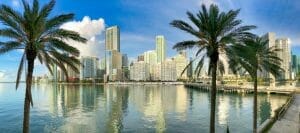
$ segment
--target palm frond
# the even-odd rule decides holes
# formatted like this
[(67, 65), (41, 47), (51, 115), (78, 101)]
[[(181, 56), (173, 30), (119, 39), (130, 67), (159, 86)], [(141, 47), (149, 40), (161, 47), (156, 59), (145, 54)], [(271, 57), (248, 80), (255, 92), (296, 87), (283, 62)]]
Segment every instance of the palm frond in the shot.
[(47, 42), (46, 46), (49, 48), (53, 48), (58, 49), (73, 55), (78, 56), (79, 56), (80, 52), (78, 49), (69, 45), (65, 42), (59, 39), (55, 38), (48, 38), (46, 42)]
[(40, 10), (39, 14), (40, 18), (44, 18), (48, 17), (50, 13), (53, 9), (55, 4), (55, 0), (51, 0), (50, 2), (43, 6)]
[(173, 49), (177, 49), (178, 51), (186, 49), (189, 49), (194, 47), (198, 45), (200, 43), (197, 41), (189, 40), (191, 41), (183, 41), (178, 43), (173, 46)]
[(85, 43), (87, 41), (83, 36), (82, 38), (78, 32), (76, 32), (72, 31), (63, 29), (57, 29), (53, 31), (46, 35), (48, 36), (44, 37), (45, 38), (49, 37), (56, 38), (70, 39), (75, 41)]
[(174, 27), (178, 28), (195, 36), (198, 37), (199, 33), (195, 30), (194, 30), (192, 26), (191, 26), (187, 23), (183, 21), (179, 20), (175, 20), (170, 23), (173, 27)]
[(0, 42), (0, 55), (16, 49), (20, 47), (22, 44), (18, 42), (14, 41), (11, 41), (7, 42)]
[(22, 38), (22, 35), (15, 31), (9, 28), (3, 28), (5, 29), (0, 29), (0, 36), (1, 36), (13, 39), (20, 40), (18, 41), (22, 40), (23, 36)]
[(53, 17), (54, 18), (49, 19), (46, 23), (45, 29), (46, 31), (51, 29), (59, 27), (66, 22), (67, 22), (73, 19), (74, 18), (74, 14), (70, 13), (71, 14), (65, 14)]

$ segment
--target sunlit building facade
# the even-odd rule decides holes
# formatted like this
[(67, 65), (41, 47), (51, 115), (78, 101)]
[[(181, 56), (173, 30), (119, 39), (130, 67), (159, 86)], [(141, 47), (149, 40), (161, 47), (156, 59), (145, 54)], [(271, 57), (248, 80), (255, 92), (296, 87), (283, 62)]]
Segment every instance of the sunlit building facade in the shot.
[(121, 53), (117, 52), (119, 51), (113, 50), (107, 50), (106, 53), (106, 75), (108, 75), (110, 81), (113, 81), (120, 80), (120, 79), (122, 76), (122, 57)]
[(113, 26), (106, 29), (105, 43), (105, 47), (106, 53), (105, 51), (105, 56), (106, 62), (105, 60), (106, 66), (106, 74), (105, 79), (107, 79), (111, 81), (114, 81), (121, 80), (122, 76), (122, 55), (120, 52), (120, 30), (118, 26)]
[(144, 61), (149, 64), (150, 79), (153, 80), (154, 78), (154, 68), (157, 62), (157, 60), (156, 51), (152, 50), (150, 51), (148, 51), (144, 52)]
[(137, 81), (146, 81), (150, 80), (149, 64), (143, 61), (138, 61), (140, 62), (135, 62), (131, 64), (130, 69), (130, 80)]
[(119, 52), (120, 52), (120, 31), (118, 26), (113, 26), (106, 29), (106, 31), (105, 38), (106, 50), (115, 50)]
[(176, 78), (179, 79), (187, 79), (187, 73), (186, 69), (184, 72), (184, 70), (186, 67), (188, 63), (186, 56), (186, 52), (184, 51), (180, 51), (179, 54), (174, 57), (174, 59), (176, 67)]
[[(269, 32), (262, 37), (267, 40), (268, 40), (268, 47), (275, 47), (282, 50), (276, 52), (276, 54), (281, 60), (282, 58), (281, 68), (285, 71), (281, 71), (281, 73), (280, 75), (276, 80), (288, 80), (292, 78), (292, 63), (291, 50), (291, 46), (290, 39), (288, 38), (276, 38), (275, 33), (271, 32)], [(269, 79), (275, 80), (275, 77), (270, 73), (265, 71), (261, 72), (259, 72), (259, 77), (266, 78), (271, 78)]]
[(83, 56), (80, 60), (81, 64), (80, 69), (80, 78), (81, 80), (86, 79), (93, 79), (97, 78), (97, 72), (99, 59), (96, 57)]
[(160, 35), (158, 36), (156, 36), (156, 48), (157, 58), (157, 62), (159, 63), (163, 62), (166, 58), (166, 42), (164, 36)]
[(176, 63), (175, 61), (171, 59), (168, 59), (164, 61), (161, 66), (161, 81), (176, 81), (177, 79)]
[(290, 40), (287, 38), (282, 38), (280, 39), (276, 39), (275, 44), (276, 44), (276, 48), (281, 49), (280, 51), (277, 51), (277, 55), (281, 60), (282, 58), (281, 68), (285, 71), (282, 71), (280, 76), (279, 79), (284, 80), (290, 79), (292, 78), (291, 75), (292, 74), (291, 69), (292, 68), (291, 63), (292, 65), (291, 56), (291, 47)]

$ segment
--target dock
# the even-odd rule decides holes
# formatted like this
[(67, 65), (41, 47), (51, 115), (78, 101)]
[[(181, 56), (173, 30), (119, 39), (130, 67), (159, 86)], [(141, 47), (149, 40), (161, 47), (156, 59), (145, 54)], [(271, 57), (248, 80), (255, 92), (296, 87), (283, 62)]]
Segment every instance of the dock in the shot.
[[(237, 93), (254, 93), (254, 91), (253, 86), (245, 86), (221, 85), (217, 85), (217, 91), (220, 92)], [(285, 89), (277, 89), (264, 86), (259, 86), (257, 92), (258, 90), (258, 93), (278, 94), (289, 94), (295, 92), (295, 89), (283, 88)], [(211, 85), (209, 84), (191, 83), (185, 83), (184, 85), (187, 87), (195, 89), (199, 89), (205, 91), (210, 91)]]

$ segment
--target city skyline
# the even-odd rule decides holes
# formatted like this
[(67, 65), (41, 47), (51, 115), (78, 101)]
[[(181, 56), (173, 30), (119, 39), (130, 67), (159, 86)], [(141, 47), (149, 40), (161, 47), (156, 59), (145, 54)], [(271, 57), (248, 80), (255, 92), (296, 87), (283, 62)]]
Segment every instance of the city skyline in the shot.
[[(0, 4), (0, 96), (0, 108), (3, 116), (12, 116), (0, 121), (5, 124), (0, 126), (5, 132), (17, 132), (23, 130), (23, 133), (38, 132), (153, 132), (227, 132), (298, 132), (298, 117), (300, 113), (300, 49), (299, 26), (296, 22), (300, 20), (294, 16), (300, 11), (299, 2), (266, 0), (262, 2), (258, 0), (233, 2), (233, 0), (179, 0), (175, 2), (170, 0), (137, 1), (131, 0), (112, 0), (103, 5), (98, 5), (105, 1), (97, 2), (92, 0), (80, 3), (69, 0), (60, 1), (54, 0), (5, 0), (7, 4)], [(51, 95), (47, 95), (48, 86), (52, 88)], [(51, 102), (47, 103), (45, 98), (50, 98)], [(186, 11), (184, 17), (180, 12)], [(291, 122), (289, 118), (297, 118)], [(21, 55), (21, 60), (16, 59)], [(23, 120), (23, 124), (17, 124)], [(91, 120), (94, 124), (90, 125)]]
[[(167, 49), (166, 58), (172, 57), (178, 53), (170, 48), (179, 40), (184, 40), (192, 37), (187, 35), (182, 32), (174, 32), (175, 30), (169, 24), (171, 20), (185, 17), (185, 12), (189, 10), (190, 11), (195, 12), (200, 9), (200, 4), (218, 4), (222, 10), (234, 9), (241, 8), (241, 13), (238, 17), (244, 20), (245, 23), (250, 24), (254, 24), (258, 26), (258, 29), (253, 32), (262, 35), (267, 32), (275, 32), (278, 36), (291, 38), (293, 53), (299, 55), (299, 34), (295, 29), (299, 29), (297, 23), (300, 21), (299, 18), (289, 18), (300, 9), (292, 5), (297, 5), (298, 1), (281, 2), (277, 1), (276, 2), (267, 0), (262, 2), (257, 0), (251, 1), (236, 1), (234, 2), (230, 0), (193, 0), (189, 2), (179, 1), (176, 3), (171, 3), (167, 1), (154, 1), (150, 3), (147, 6), (135, 1), (130, 1), (124, 2), (120, 1), (104, 2), (104, 5), (98, 3), (100, 1), (92, 0), (88, 2), (79, 1), (75, 3), (66, 1), (57, 1), (57, 6), (54, 10), (54, 15), (63, 12), (74, 12), (76, 15), (76, 20), (72, 21), (67, 28), (79, 27), (79, 30), (75, 29), (73, 30), (84, 32), (84, 36), (89, 39), (88, 46), (92, 46), (92, 48), (82, 48), (86, 51), (90, 51), (92, 52), (83, 54), (96, 54), (99, 59), (105, 54), (96, 50), (102, 46), (104, 48), (104, 41), (105, 28), (116, 25), (120, 26), (121, 32), (121, 43), (120, 50), (123, 54), (127, 54), (129, 59), (131, 60), (146, 51), (154, 49), (155, 45), (155, 35), (164, 35), (166, 39)], [(19, 64), (14, 61), (19, 61), (20, 52), (11, 52), (0, 57), (0, 62), (6, 62), (0, 64), (0, 81), (14, 81), (16, 74), (15, 70)], [(18, 0), (3, 0), (3, 3), (17, 8), (21, 6), (20, 1)], [(36, 75), (41, 75), (46, 74), (46, 69), (39, 64), (38, 63), (35, 72)], [(117, 8), (122, 9), (118, 12), (114, 12), (112, 11)], [(168, 6), (161, 7), (164, 3), (168, 3)], [(42, 4), (48, 1), (46, 0), (41, 0)], [(92, 10), (83, 10), (88, 7)], [(153, 10), (152, 7), (156, 7), (157, 11)], [(146, 20), (143, 22), (135, 20)], [(271, 2), (274, 4), (267, 4)], [(93, 46), (97, 44), (100, 46)]]

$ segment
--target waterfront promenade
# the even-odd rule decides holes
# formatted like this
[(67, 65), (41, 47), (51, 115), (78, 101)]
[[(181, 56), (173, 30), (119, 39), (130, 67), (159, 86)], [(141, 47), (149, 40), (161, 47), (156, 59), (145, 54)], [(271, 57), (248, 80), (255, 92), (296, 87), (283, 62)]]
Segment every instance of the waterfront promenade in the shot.
[(270, 133), (300, 133), (300, 94), (295, 94), (295, 98), (293, 103), (292, 103), (285, 114), (281, 119), (276, 121), (270, 130)]
[[(249, 93), (253, 93), (254, 91), (253, 86), (251, 85), (233, 86), (235, 85), (217, 85), (217, 90), (221, 92), (238, 92)], [(287, 87), (289, 86), (283, 87), (276, 87), (262, 86), (258, 86), (258, 93), (268, 93), (285, 94), (289, 94), (296, 91), (295, 87)], [(185, 86), (193, 88), (196, 88), (201, 90), (205, 90), (209, 91), (211, 87), (212, 86), (208, 84), (190, 83), (185, 83)]]

